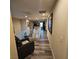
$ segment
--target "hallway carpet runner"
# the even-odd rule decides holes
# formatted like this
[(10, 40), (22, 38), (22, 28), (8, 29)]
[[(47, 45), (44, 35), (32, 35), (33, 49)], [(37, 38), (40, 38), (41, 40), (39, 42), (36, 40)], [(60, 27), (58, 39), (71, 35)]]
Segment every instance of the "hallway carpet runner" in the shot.
[(33, 54), (28, 56), (29, 57), (24, 58), (27, 59), (53, 59), (52, 53), (50, 48), (49, 43), (47, 39), (38, 39), (40, 40), (36, 40), (35, 43), (35, 49)]

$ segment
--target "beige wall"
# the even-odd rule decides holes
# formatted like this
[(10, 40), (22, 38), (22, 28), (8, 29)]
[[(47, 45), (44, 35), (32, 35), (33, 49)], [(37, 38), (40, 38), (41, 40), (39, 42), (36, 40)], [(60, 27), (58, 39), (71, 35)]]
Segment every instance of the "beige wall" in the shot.
[(67, 46), (68, 42), (67, 44), (68, 37), (67, 36), (68, 32), (67, 34), (68, 25), (67, 27), (68, 23), (67, 20), (68, 22), (68, 16), (67, 12), (68, 14), (67, 9), (67, 2), (68, 4), (67, 0), (59, 0), (58, 3), (55, 8), (53, 12), (54, 12), (53, 19), (53, 25), (52, 32), (53, 30), (52, 36), (48, 31), (48, 35), (47, 33), (48, 37), (52, 51), (53, 55), (55, 56), (54, 59), (67, 59)]
[(13, 29), (12, 18), (10, 21), (10, 59), (18, 59), (18, 57), (16, 47), (14, 35)]
[(33, 24), (33, 22), (32, 21), (26, 22), (25, 18), (24, 21), (22, 18), (21, 23), (21, 31), (26, 30), (27, 26), (29, 25), (29, 26), (32, 30)]
[(27, 20), (23, 19), (20, 19), (13, 17), (12, 19), (13, 23), (13, 27), (15, 34), (16, 34), (22, 31), (26, 30), (27, 25), (29, 24), (29, 25), (32, 29), (33, 25), (33, 22), (29, 21), (29, 23), (25, 21)]
[(16, 34), (20, 32), (21, 32), (21, 20), (17, 18), (12, 18), (13, 23), (13, 27), (15, 34)]
[(22, 18), (21, 23), (21, 31), (25, 30), (26, 28), (26, 20), (25, 19), (23, 20)]

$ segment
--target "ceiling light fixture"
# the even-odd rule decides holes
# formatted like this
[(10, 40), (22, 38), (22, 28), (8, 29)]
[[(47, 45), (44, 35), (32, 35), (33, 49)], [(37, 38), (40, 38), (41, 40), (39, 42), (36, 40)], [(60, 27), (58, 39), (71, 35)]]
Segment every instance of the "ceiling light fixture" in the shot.
[(26, 19), (26, 23), (28, 23), (30, 21)]
[(28, 17), (26, 16), (25, 16), (26, 18)]
[(44, 16), (45, 16), (45, 13), (41, 14)]

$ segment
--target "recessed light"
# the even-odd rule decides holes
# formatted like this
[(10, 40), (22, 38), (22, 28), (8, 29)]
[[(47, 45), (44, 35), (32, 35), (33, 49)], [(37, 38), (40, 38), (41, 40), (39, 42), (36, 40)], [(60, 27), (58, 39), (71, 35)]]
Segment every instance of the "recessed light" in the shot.
[(45, 13), (41, 14), (44, 16), (45, 16)]
[(26, 15), (25, 17), (27, 17)]
[(26, 20), (26, 22), (29, 22), (29, 20)]

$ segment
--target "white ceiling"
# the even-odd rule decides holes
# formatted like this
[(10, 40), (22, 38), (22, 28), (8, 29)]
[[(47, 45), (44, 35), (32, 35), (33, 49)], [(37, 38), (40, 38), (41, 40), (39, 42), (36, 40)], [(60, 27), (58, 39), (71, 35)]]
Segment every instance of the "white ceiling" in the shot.
[[(11, 0), (11, 12), (13, 17), (21, 18), (25, 18), (25, 16), (29, 16), (27, 17), (33, 20), (34, 19), (43, 19), (47, 18), (47, 17), (51, 11), (53, 7), (52, 8), (54, 0)], [(46, 15), (44, 16), (43, 16), (38, 12), (42, 10), (45, 10), (46, 11)]]

